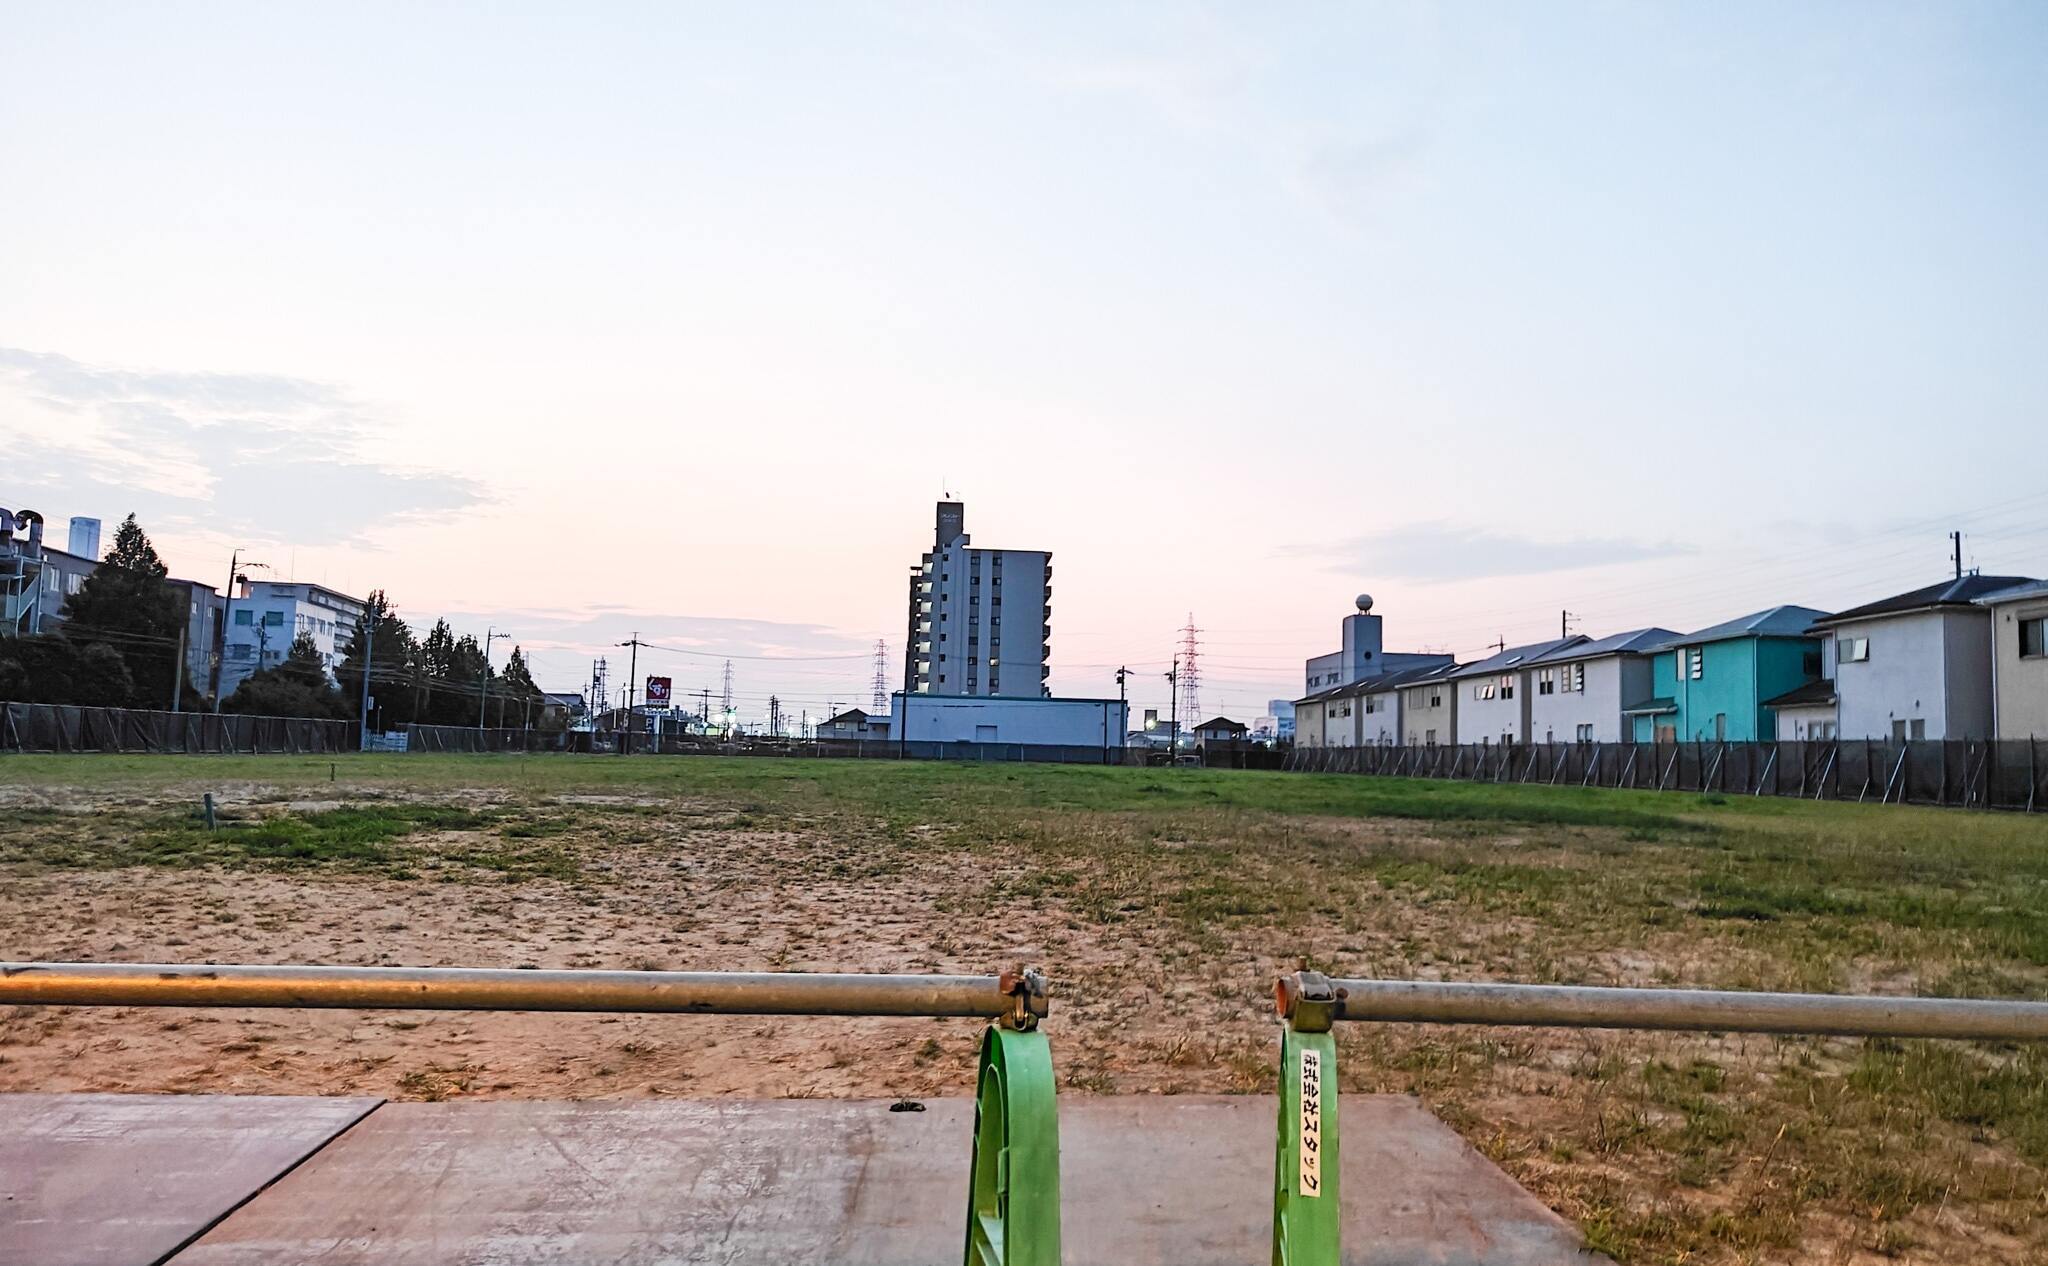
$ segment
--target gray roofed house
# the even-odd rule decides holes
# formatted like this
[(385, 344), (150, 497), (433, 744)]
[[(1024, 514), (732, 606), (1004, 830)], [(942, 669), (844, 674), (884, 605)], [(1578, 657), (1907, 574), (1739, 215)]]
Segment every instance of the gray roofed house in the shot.
[(1633, 730), (1625, 718), (1624, 708), (1651, 695), (1652, 652), (1679, 635), (1664, 628), (1645, 628), (1562, 646), (1531, 661), (1529, 739), (1533, 742), (1622, 742)]
[(1823, 675), (1832, 676), (1836, 716), (1823, 717), (1818, 703), (1800, 705), (1794, 728), (1804, 719), (1808, 737), (1924, 739), (1982, 739), (1994, 736), (1993, 613), (1976, 600), (2027, 582), (2024, 577), (1964, 575), (1853, 607), (1815, 620), (1812, 630), (1823, 639)]
[(1527, 743), (1530, 738), (1530, 666), (1538, 659), (1585, 644), (1591, 640), (1581, 634), (1503, 649), (1481, 660), (1460, 666), (1445, 675), (1459, 693), (1455, 720), (1456, 740), (1460, 744)]

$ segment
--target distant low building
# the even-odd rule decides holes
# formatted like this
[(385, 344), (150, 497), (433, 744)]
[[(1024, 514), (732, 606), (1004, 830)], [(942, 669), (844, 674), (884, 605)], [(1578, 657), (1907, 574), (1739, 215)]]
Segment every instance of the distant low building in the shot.
[(580, 692), (544, 692), (540, 721), (543, 728), (573, 728), (586, 719), (588, 710), (586, 701)]
[(842, 712), (816, 725), (812, 736), (819, 739), (860, 740), (885, 740), (891, 736), (891, 717), (887, 715), (875, 716), (855, 707)]
[(1193, 733), (1196, 747), (1206, 750), (1220, 749), (1229, 750), (1239, 750), (1249, 746), (1249, 727), (1223, 716), (1217, 716), (1203, 722), (1194, 728)]
[(912, 743), (976, 743), (1082, 747), (1115, 747), (1128, 730), (1128, 707), (1121, 700), (1088, 698), (955, 696), (898, 692), (892, 697), (893, 713), (903, 728), (892, 737)]

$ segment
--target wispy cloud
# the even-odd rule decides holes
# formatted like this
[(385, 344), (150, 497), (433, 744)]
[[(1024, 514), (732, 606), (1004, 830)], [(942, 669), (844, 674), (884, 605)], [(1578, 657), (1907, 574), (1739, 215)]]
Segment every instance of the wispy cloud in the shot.
[(376, 420), (345, 392), (327, 384), (273, 375), (126, 369), (88, 364), (55, 354), (0, 347), (0, 400), (11, 396), (28, 410), (60, 414), (61, 426), (17, 433), (18, 452), (9, 460), (10, 496), (39, 495), (46, 488), (74, 507), (93, 506), (108, 514), (135, 512), (160, 522), (248, 534), (288, 526), (295, 541), (310, 546), (355, 539), (377, 524), (440, 517), (484, 502), (484, 489), (463, 476), (378, 463), (361, 455)]
[(1331, 569), (1361, 576), (1426, 581), (1458, 581), (1510, 575), (1541, 574), (1690, 554), (1693, 547), (1670, 541), (1655, 542), (1609, 537), (1538, 538), (1491, 529), (1432, 522), (1382, 530), (1332, 544), (1287, 547), (1284, 554), (1321, 560)]

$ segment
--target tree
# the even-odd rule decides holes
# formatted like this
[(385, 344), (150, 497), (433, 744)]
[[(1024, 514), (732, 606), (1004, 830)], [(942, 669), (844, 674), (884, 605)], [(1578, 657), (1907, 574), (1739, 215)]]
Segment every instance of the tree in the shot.
[(0, 699), (24, 702), (93, 706), (125, 706), (134, 693), (134, 685), (121, 654), (105, 642), (78, 642), (53, 634), (29, 637), (0, 638)]
[(309, 633), (300, 633), (293, 641), (283, 662), (274, 667), (261, 669), (247, 677), (221, 707), (226, 713), (331, 719), (349, 719), (354, 713), (335, 685), (329, 680), (321, 653)]
[(532, 679), (521, 648), (515, 643), (505, 668), (493, 690), (494, 697), (503, 700), (499, 707), (500, 725), (507, 724), (506, 717), (512, 718), (510, 723), (523, 727), (529, 725), (532, 712), (538, 709), (542, 699), (542, 693)]
[(81, 643), (97, 643), (113, 649), (124, 664), (131, 682), (119, 703), (153, 707), (167, 706), (178, 670), (179, 635), (187, 620), (176, 591), (166, 583), (168, 571), (132, 513), (122, 522), (102, 563), (86, 579), (65, 606), (65, 635)]
[(419, 718), (415, 682), (421, 649), (409, 626), (398, 617), (382, 589), (371, 592), (335, 673), (346, 701), (358, 707), (362, 698), (364, 641), (374, 627), (370, 652), (373, 658), (369, 689), (374, 702), (371, 720), (374, 729), (395, 730)]

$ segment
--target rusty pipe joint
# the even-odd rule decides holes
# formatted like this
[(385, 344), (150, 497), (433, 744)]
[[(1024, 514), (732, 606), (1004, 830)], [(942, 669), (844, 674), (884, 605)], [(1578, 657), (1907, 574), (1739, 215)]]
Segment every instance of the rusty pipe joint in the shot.
[(1331, 1031), (1346, 992), (1321, 973), (1304, 970), (1277, 979), (1275, 983), (1275, 1003), (1278, 1014), (1297, 1032), (1316, 1033)]
[(1019, 1031), (1030, 1031), (1035, 1029), (1039, 1020), (1049, 1014), (1048, 981), (1041, 971), (1020, 965), (1013, 969), (1003, 971), (998, 978), (999, 991), (1011, 999), (1010, 1009), (996, 1019), (1002, 1027)]

